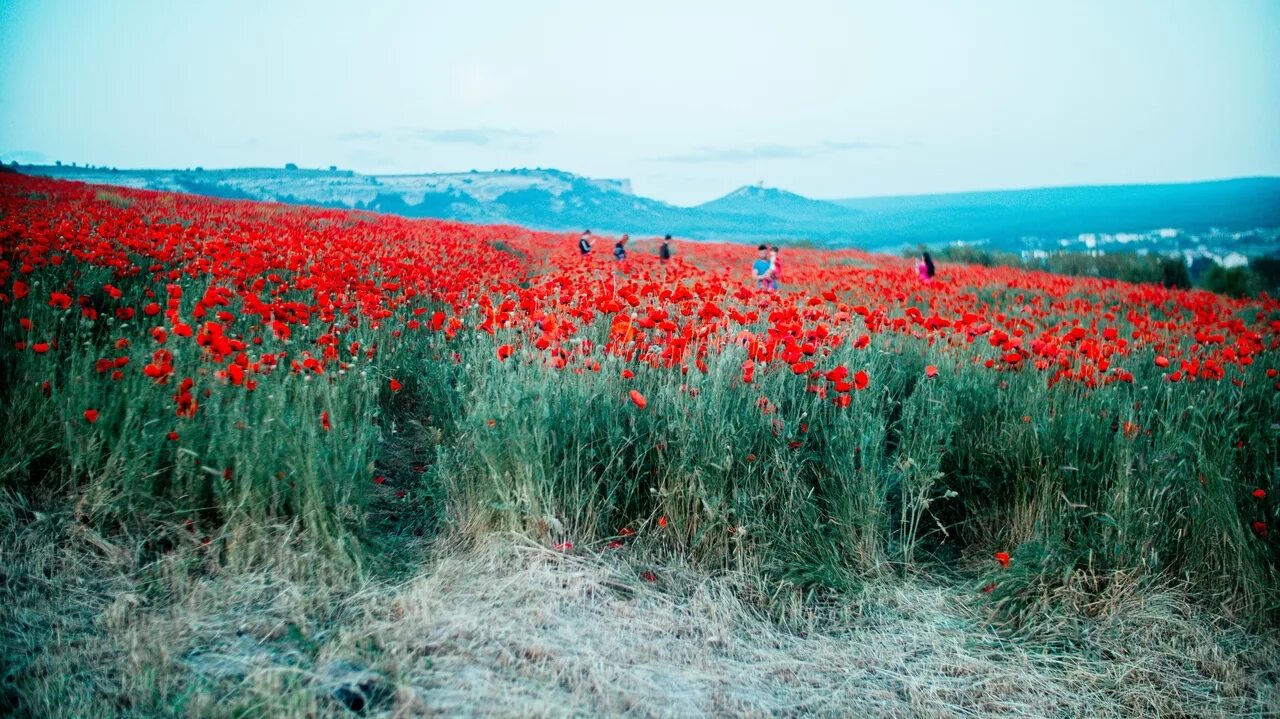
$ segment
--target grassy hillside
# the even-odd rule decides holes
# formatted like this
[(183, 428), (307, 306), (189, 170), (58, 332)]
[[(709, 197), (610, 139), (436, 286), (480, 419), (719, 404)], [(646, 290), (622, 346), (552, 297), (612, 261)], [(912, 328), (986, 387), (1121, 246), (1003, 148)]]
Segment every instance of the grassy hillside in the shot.
[(783, 250), (779, 292), (751, 282), (749, 247), (679, 242), (674, 260), (661, 264), (651, 242), (636, 242), (627, 261), (578, 253), (574, 235), (192, 197), (0, 175), (0, 419), (11, 433), (0, 448), (0, 632), (4, 710), (38, 716), (493, 713), (780, 714), (1264, 714), (1277, 708), (1280, 540), (1277, 536), (1280, 303), (1000, 267), (945, 265), (927, 282), (907, 260), (852, 251)]

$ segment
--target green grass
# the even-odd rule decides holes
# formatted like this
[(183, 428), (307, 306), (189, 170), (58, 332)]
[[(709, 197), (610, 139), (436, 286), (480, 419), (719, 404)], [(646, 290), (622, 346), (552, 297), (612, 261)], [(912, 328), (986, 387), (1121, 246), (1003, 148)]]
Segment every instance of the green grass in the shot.
[[(467, 332), (450, 341), (438, 333), (360, 327), (341, 340), (380, 348), (372, 360), (360, 353), (341, 374), (291, 373), (288, 367), (324, 330), (296, 326), (290, 342), (268, 338), (254, 351), (289, 352), (288, 360), (251, 391), (226, 386), (197, 352), (175, 352), (171, 384), (157, 388), (139, 369), (151, 349), (150, 321), (81, 320), (78, 312), (36, 304), (32, 318), (40, 336), (56, 335), (60, 346), (47, 354), (15, 353), (0, 370), (0, 418), (7, 431), (0, 452), (6, 602), (75, 602), (77, 581), (118, 602), (174, 608), (197, 601), (212, 583), (252, 577), (303, 593), (324, 585), (346, 600), (421, 559), (420, 544), (437, 536), (461, 546), (482, 546), (493, 533), (513, 532), (543, 547), (572, 541), (576, 552), (604, 552), (607, 541), (622, 540), (629, 551), (704, 577), (735, 577), (745, 610), (788, 623), (815, 606), (851, 601), (869, 588), (929, 580), (969, 598), (1006, 635), (1069, 652), (1101, 608), (1146, 597), (1176, 597), (1176, 610), (1273, 633), (1280, 613), (1276, 538), (1256, 536), (1249, 523), (1275, 520), (1278, 393), (1261, 362), (1248, 367), (1240, 388), (1229, 382), (1164, 383), (1150, 356), (1133, 357), (1135, 382), (1091, 389), (1068, 381), (1049, 387), (1037, 371), (996, 372), (956, 357), (995, 350), (934, 347), (924, 340), (881, 334), (863, 351), (842, 346), (825, 362), (868, 371), (872, 383), (843, 410), (805, 390), (807, 381), (780, 364), (741, 384), (742, 349), (711, 350), (703, 374), (602, 358), (598, 372), (576, 358), (567, 370), (552, 369), (528, 348), (501, 362), (495, 349), (520, 337)], [(149, 693), (119, 711), (170, 706), (180, 713), (244, 715), (261, 708), (305, 714), (316, 708), (310, 678), (281, 670), (255, 676), (250, 698), (220, 709), (199, 686), (186, 695), (163, 648), (143, 641), (147, 651), (118, 666), (164, 675), (125, 684)], [(13, 615), (5, 641), (21, 661), (3, 680), (20, 707), (45, 707), (68, 686), (52, 676), (82, 663), (124, 661), (119, 647), (97, 657), (67, 650), (65, 664), (36, 658), (37, 647), (60, 632), (93, 634), (94, 613), (133, 610), (94, 599), (61, 619)], [(139, 307), (148, 282), (82, 266), (78, 285), (114, 283)], [(191, 418), (178, 417), (171, 394), (189, 376), (201, 409)], [(0, 318), (4, 346), (31, 339), (8, 310)], [(98, 359), (132, 356), (119, 381), (95, 370)], [(330, 620), (316, 604), (289, 621), (321, 625)], [(580, 333), (602, 344), (610, 328), (603, 322)], [(38, 296), (60, 282), (51, 270), (31, 290)], [(80, 684), (80, 700), (102, 712), (91, 685)], [(648, 398), (645, 410), (626, 399), (632, 387)], [(1007, 571), (991, 558), (996, 550), (1013, 555)], [(186, 286), (185, 311), (204, 288)], [(326, 638), (306, 655), (322, 661)], [(941, 368), (937, 378), (925, 379), (925, 364)], [(86, 408), (98, 409), (97, 423), (84, 422)], [(405, 385), (396, 395), (387, 386), (393, 376)], [(34, 565), (18, 557), (45, 551)]]

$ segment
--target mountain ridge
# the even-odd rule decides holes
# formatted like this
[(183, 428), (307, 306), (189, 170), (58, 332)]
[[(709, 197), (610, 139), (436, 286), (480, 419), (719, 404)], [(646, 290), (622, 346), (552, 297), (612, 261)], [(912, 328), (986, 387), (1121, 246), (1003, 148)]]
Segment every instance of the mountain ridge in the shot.
[(1198, 232), (1280, 228), (1280, 177), (1260, 177), (1185, 183), (1061, 187), (822, 200), (759, 185), (744, 185), (723, 196), (698, 205), (680, 206), (633, 194), (629, 180), (590, 178), (551, 168), (519, 168), (491, 171), (370, 175), (335, 168), (122, 169), (62, 165), (16, 166), (20, 172), (94, 183), (226, 197), (375, 211), (469, 222), (519, 224), (535, 229), (673, 235), (690, 239), (715, 239), (746, 242), (805, 240), (819, 245), (891, 250), (918, 244), (983, 243), (999, 249), (1021, 251), (1050, 248), (1060, 241), (1089, 233), (1150, 233), (1166, 228)]

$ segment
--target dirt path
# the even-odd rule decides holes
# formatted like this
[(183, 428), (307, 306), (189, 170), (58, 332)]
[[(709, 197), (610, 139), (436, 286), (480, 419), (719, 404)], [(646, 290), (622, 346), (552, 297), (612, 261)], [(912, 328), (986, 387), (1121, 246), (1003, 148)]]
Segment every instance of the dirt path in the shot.
[(289, 579), (306, 573), (305, 558), (284, 559), (257, 572), (174, 584), (175, 604), (150, 603), (158, 568), (133, 568), (105, 539), (72, 527), (55, 543), (46, 530), (10, 534), (5, 542), (4, 653), (7, 659), (4, 700), (12, 712), (46, 716), (640, 716), (1179, 716), (1262, 715), (1279, 711), (1277, 641), (1214, 627), (1169, 597), (1150, 594), (1095, 618), (1076, 637), (1052, 629), (1062, 646), (1054, 651), (1004, 640), (983, 623), (983, 601), (960, 589), (900, 582), (870, 585), (859, 596), (816, 610), (797, 603), (780, 622), (763, 617), (738, 599), (750, 590), (732, 577), (708, 578), (675, 566), (631, 565), (626, 557), (571, 557), (510, 537), (494, 538), (478, 549), (449, 553), (408, 582), (333, 589), (336, 584), (300, 584)]

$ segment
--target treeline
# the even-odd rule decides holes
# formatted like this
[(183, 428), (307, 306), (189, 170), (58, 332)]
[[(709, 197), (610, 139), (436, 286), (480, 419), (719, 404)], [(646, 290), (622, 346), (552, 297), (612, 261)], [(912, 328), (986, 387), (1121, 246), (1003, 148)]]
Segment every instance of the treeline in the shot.
[(1055, 252), (1037, 256), (1028, 256), (971, 246), (947, 246), (933, 254), (938, 261), (994, 266), (1006, 266), (1065, 275), (1109, 278), (1130, 282), (1154, 283), (1173, 288), (1198, 288), (1235, 297), (1256, 296), (1264, 292), (1274, 296), (1280, 286), (1280, 258), (1266, 257), (1252, 257), (1247, 267), (1225, 267), (1210, 261), (1206, 266), (1190, 268), (1181, 256), (1168, 256), (1153, 254), (1117, 253)]

